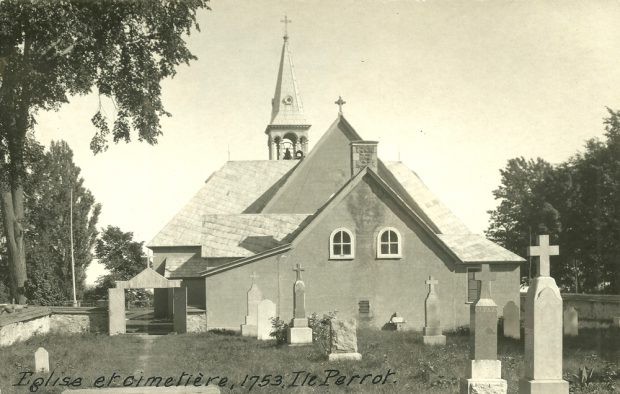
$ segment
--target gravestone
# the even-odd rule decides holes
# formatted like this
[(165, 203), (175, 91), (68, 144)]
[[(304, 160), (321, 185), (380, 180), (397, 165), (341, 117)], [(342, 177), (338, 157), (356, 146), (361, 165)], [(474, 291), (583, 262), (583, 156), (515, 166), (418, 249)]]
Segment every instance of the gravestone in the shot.
[(613, 317), (612, 327), (620, 328), (620, 317)]
[(125, 309), (125, 288), (110, 288), (108, 291), (108, 300), (109, 322), (108, 321), (109, 329), (109, 335), (123, 334), (126, 332)]
[(524, 376), (519, 382), (519, 394), (568, 394), (570, 384), (562, 379), (562, 343), (563, 339), (562, 330), (562, 299), (555, 281), (550, 275), (550, 256), (559, 254), (559, 246), (549, 245), (549, 235), (539, 235), (539, 246), (532, 246), (528, 248), (528, 256), (539, 256), (537, 277), (532, 280), (527, 293), (525, 303), (525, 335)]
[(49, 355), (47, 351), (47, 350), (42, 347), (39, 347), (35, 352), (34, 356), (35, 358), (35, 372), (49, 372)]
[(305, 270), (298, 263), (295, 269), (297, 276), (293, 288), (293, 299), (294, 317), (287, 331), (287, 341), (289, 345), (301, 345), (312, 344), (312, 329), (308, 327), (308, 322), (305, 311), (305, 284), (301, 277), (301, 272)]
[(271, 319), (276, 317), (276, 305), (271, 300), (265, 299), (260, 301), (257, 307), (257, 340), (270, 340), (275, 338), (270, 336), (273, 328)]
[(187, 333), (187, 287), (179, 287), (173, 289), (173, 299), (174, 297), (173, 306), (173, 327), (174, 331), (178, 334), (182, 334)]
[(564, 336), (578, 336), (578, 313), (576, 309), (571, 305), (564, 313), (564, 320), (563, 324), (564, 330)]
[(430, 275), (429, 279), (424, 282), (429, 286), (429, 291), (425, 301), (425, 326), (423, 332), (423, 343), (426, 345), (446, 345), (446, 337), (442, 334), (442, 330), (440, 322), (440, 309), (438, 297), (435, 291), (435, 286), (439, 282)]
[(334, 318), (330, 320), (330, 336), (329, 361), (352, 360), (358, 361), (362, 359), (362, 355), (358, 353), (357, 342), (357, 335), (356, 331), (357, 327), (356, 319), (342, 320)]
[(488, 264), (483, 264), (480, 272), (475, 272), (475, 280), (480, 281), (480, 296), (476, 303), (470, 305), (470, 362), (467, 369), (468, 378), (461, 378), (460, 389), (460, 394), (489, 393), (505, 394), (507, 390), (507, 381), (501, 378), (501, 363), (497, 358), (497, 306), (491, 298), (490, 282), (495, 280), (495, 273), (491, 272)]
[(250, 288), (247, 293), (247, 314), (245, 318), (245, 324), (241, 325), (241, 332), (242, 336), (253, 337), (257, 338), (257, 308), (259, 303), (263, 298), (262, 292), (258, 287), (258, 285), (253, 281), (260, 276), (253, 272), (250, 276), (252, 283)]
[(503, 333), (504, 337), (508, 337), (516, 339), (520, 339), (520, 309), (513, 301), (509, 301), (503, 308)]

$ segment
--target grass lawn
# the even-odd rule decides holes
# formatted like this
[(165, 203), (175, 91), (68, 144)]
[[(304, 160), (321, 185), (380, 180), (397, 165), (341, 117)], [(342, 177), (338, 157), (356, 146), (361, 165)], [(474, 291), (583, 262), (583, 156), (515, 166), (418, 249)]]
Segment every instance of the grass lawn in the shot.
[[(317, 346), (291, 348), (241, 337), (214, 333), (141, 337), (133, 335), (110, 337), (98, 335), (50, 336), (35, 337), (26, 342), (0, 349), (0, 388), (3, 394), (36, 392), (43, 393), (58, 393), (66, 388), (58, 386), (64, 377), (69, 376), (69, 383), (81, 377), (80, 387), (91, 387), (98, 378), (101, 385), (106, 386), (115, 373), (121, 376), (113, 380), (109, 387), (120, 386), (125, 381), (131, 384), (130, 376), (142, 386), (150, 376), (162, 377), (161, 386), (169, 376), (171, 384), (191, 384), (200, 376), (202, 385), (210, 377), (218, 377), (211, 380), (211, 384), (224, 384), (224, 392), (261, 392), (291, 392), (410, 393), (453, 393), (458, 391), (458, 379), (464, 375), (468, 357), (468, 337), (465, 333), (448, 335), (446, 347), (424, 347), (421, 343), (421, 334), (416, 332), (393, 332), (359, 329), (358, 334), (359, 351), (364, 355), (361, 362), (328, 363)], [(564, 351), (565, 379), (571, 381), (571, 393), (609, 393), (619, 389), (620, 329), (582, 329), (578, 338), (565, 338)], [(517, 393), (518, 381), (523, 369), (523, 342), (500, 338), (498, 346), (503, 378), (507, 380), (509, 393)], [(41, 345), (49, 351), (51, 368), (57, 371), (44, 387), (48, 374), (37, 374), (30, 376), (25, 372), (34, 368), (33, 353)], [(577, 377), (582, 367), (586, 367), (588, 374), (594, 369), (593, 375), (581, 383)], [(38, 387), (30, 386), (36, 378), (40, 378)], [(22, 378), (27, 385), (13, 386)], [(318, 386), (327, 380), (328, 386)], [(51, 386), (58, 377), (57, 386)]]

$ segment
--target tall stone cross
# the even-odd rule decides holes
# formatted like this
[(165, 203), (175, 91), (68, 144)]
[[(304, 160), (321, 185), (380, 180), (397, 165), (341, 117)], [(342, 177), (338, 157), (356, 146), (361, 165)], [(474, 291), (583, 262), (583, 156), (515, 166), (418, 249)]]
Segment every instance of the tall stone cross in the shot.
[(285, 25), (284, 33), (284, 37), (287, 38), (288, 38), (288, 32), (287, 28), (288, 24), (292, 22), (292, 20), (288, 19), (287, 16), (286, 14), (283, 20), (280, 21)]
[(483, 264), (480, 272), (475, 272), (475, 280), (480, 281), (480, 299), (491, 299), (490, 282), (496, 280), (496, 274), (490, 271), (490, 266), (487, 264)]
[(528, 255), (533, 257), (537, 256), (539, 257), (538, 272), (537, 276), (548, 277), (550, 276), (550, 256), (559, 255), (559, 246), (555, 245), (549, 245), (549, 235), (539, 235), (538, 240), (538, 246), (528, 246)]
[(339, 96), (338, 100), (333, 103), (337, 104), (339, 107), (339, 114), (341, 115), (343, 114), (342, 107), (345, 103), (346, 105), (346, 101), (343, 100), (341, 96)]
[(302, 272), (306, 270), (302, 268), (301, 264), (298, 263), (296, 266), (297, 267), (292, 270), (296, 272), (296, 281), (298, 281), (302, 280), (301, 273)]
[(434, 286), (438, 284), (438, 280), (432, 278), (434, 277), (430, 276), (429, 275), (429, 279), (425, 281), (425, 284), (429, 285), (429, 292), (431, 293), (435, 293)]
[(251, 281), (252, 279), (252, 284), (256, 283), (255, 282), (255, 279), (259, 278), (259, 275), (254, 272), (250, 275)]

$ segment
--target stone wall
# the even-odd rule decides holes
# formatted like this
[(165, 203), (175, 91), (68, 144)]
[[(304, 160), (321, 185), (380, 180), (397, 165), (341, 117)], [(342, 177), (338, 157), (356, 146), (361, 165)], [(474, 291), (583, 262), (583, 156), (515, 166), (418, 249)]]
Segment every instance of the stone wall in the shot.
[[(608, 295), (584, 294), (562, 293), (564, 310), (572, 306), (577, 310), (580, 320), (608, 321), (612, 321), (614, 317), (620, 317), (620, 295)], [(521, 294), (521, 299), (523, 308), (525, 298), (525, 294)]]
[(46, 334), (51, 332), (68, 333), (80, 333), (91, 332), (100, 333), (107, 332), (107, 309), (101, 308), (30, 307), (18, 312), (0, 316), (0, 346), (8, 346), (14, 343), (26, 340), (35, 335)]
[(8, 315), (0, 316), (0, 347), (12, 345), (13, 343), (27, 340), (34, 335), (45, 334), (50, 332), (50, 316), (51, 312), (49, 308), (41, 307), (33, 307)]
[(189, 309), (187, 315), (187, 333), (198, 333), (207, 331), (207, 325), (206, 312), (203, 310), (193, 309)]

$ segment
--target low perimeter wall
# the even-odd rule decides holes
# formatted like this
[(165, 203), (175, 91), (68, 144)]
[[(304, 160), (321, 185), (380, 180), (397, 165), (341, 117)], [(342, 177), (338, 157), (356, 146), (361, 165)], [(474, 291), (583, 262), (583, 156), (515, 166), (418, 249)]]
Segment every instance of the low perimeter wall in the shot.
[(52, 332), (72, 333), (99, 332), (107, 332), (108, 319), (107, 314), (107, 310), (103, 308), (85, 308), (49, 307), (29, 307), (20, 311), (9, 314), (4, 314), (0, 316), (0, 346), (8, 346), (16, 342), (26, 340), (34, 335), (45, 334)]
[[(583, 320), (612, 321), (614, 317), (620, 317), (620, 295), (607, 295), (585, 294), (562, 293), (563, 305), (565, 310), (572, 306), (577, 310), (579, 319)], [(521, 309), (523, 310), (525, 303), (525, 294), (521, 293)]]

